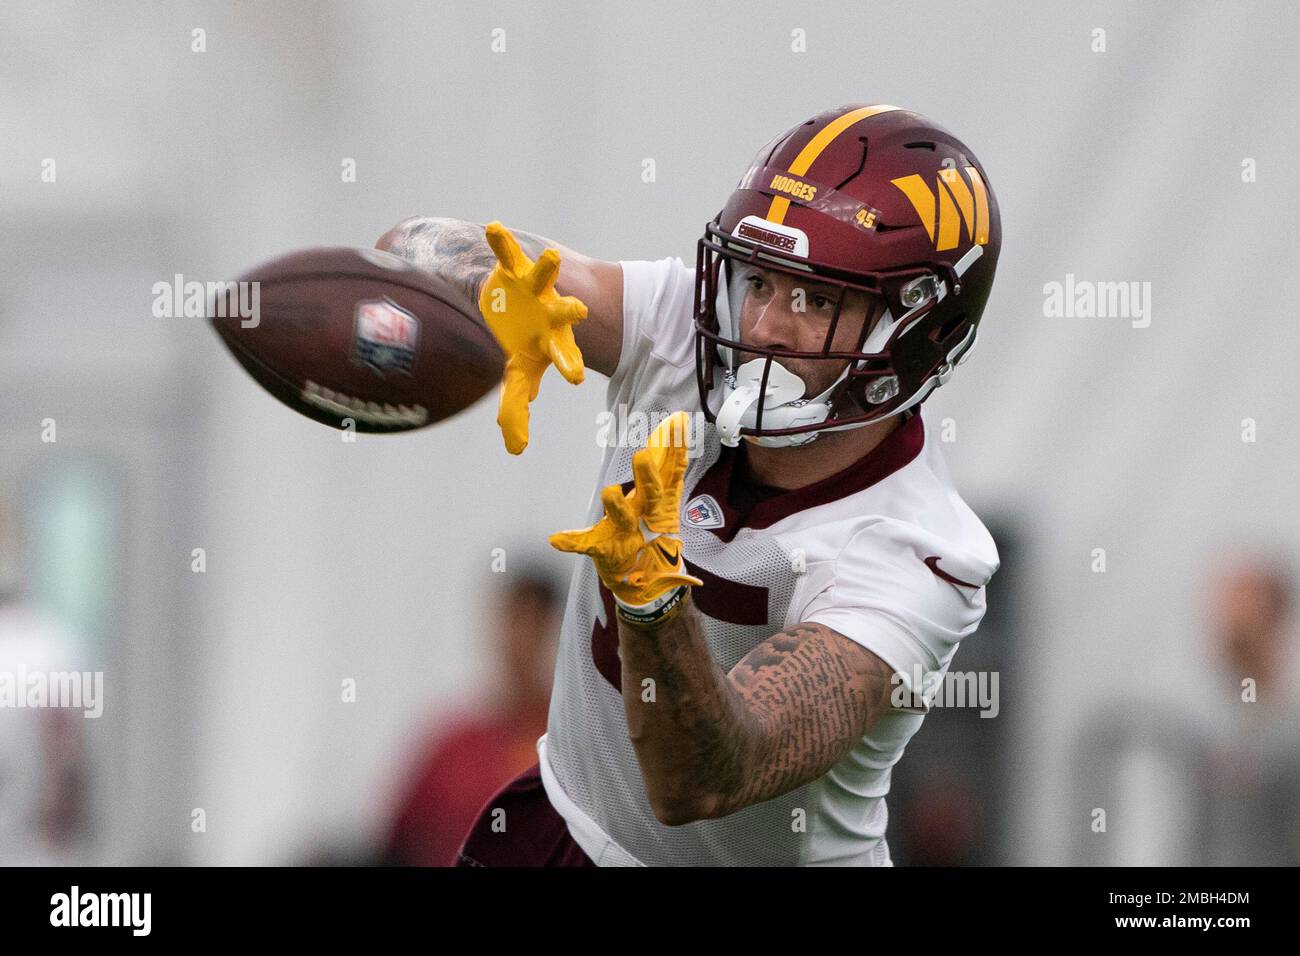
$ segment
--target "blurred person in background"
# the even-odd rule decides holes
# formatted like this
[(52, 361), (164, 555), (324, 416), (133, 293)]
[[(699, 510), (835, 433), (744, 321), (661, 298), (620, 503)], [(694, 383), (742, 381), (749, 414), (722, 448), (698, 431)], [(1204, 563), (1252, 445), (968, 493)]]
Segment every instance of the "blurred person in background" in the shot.
[(1210, 587), (1210, 636), (1219, 667), (1221, 704), (1210, 712), (1215, 718), (1206, 768), (1206, 862), (1221, 865), (1294, 865), (1300, 862), (1300, 694), (1297, 690), (1296, 644), (1293, 628), (1294, 582), (1284, 563), (1273, 558), (1243, 557), (1231, 561), (1214, 575)]
[(532, 568), (506, 574), (491, 616), (492, 644), (489, 651), (500, 676), (489, 683), (500, 695), (479, 710), (436, 721), (410, 771), (386, 847), (385, 860), (398, 865), (448, 866), (454, 863), (460, 846), (480, 811), (499, 788), (536, 762), (537, 739), (545, 734), (561, 609), (559, 588), (543, 570)]
[(1263, 707), (1241, 711), (1246, 720), (1269, 720), (1277, 716), (1279, 709), (1297, 701), (1291, 649), (1291, 619), (1294, 597), (1292, 584), (1280, 561), (1261, 559), (1238, 559), (1225, 567), (1212, 583), (1211, 598), (1212, 637), (1227, 679), (1236, 691), (1241, 691), (1240, 681), (1248, 677), (1255, 682), (1258, 701)]
[(1094, 716), (1080, 742), (1079, 783), (1082, 813), (1100, 806), (1112, 814), (1109, 836), (1100, 839), (1092, 829), (1080, 830), (1082, 857), (1097, 865), (1294, 865), (1300, 862), (1300, 693), (1296, 686), (1298, 645), (1293, 628), (1294, 582), (1285, 562), (1256, 553), (1215, 562), (1204, 585), (1207, 646), (1202, 650), (1200, 668), (1208, 681), (1194, 688), (1172, 686), (1177, 698), (1111, 702)]
[(32, 609), (24, 599), (21, 550), (17, 528), (0, 505), (0, 678), (8, 687), (0, 696), (0, 865), (47, 865), (78, 862), (74, 857), (83, 804), (82, 711), (52, 707), (19, 707), (15, 695), (27, 695), (20, 675), (74, 670), (74, 642), (56, 625)]

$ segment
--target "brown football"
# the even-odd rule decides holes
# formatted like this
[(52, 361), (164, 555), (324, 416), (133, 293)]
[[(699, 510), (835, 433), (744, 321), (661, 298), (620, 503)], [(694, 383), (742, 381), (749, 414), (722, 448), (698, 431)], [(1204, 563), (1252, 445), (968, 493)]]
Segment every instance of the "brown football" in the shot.
[(253, 268), (237, 280), (242, 286), (227, 284), (209, 303), (208, 317), (233, 355), (272, 395), (303, 415), (332, 426), (366, 432), (400, 432), (436, 423), (469, 407), (501, 381), (504, 361), (498, 345), (477, 314), (469, 314), (448, 282), (389, 253), (372, 249), (336, 247), (297, 251)]

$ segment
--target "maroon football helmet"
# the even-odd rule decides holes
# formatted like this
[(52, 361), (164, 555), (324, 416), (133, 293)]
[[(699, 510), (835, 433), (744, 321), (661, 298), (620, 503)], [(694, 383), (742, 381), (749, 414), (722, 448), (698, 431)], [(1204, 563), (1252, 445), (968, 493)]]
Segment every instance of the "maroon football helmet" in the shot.
[[(953, 134), (917, 113), (885, 105), (842, 107), (826, 111), (781, 135), (761, 151), (698, 244), (695, 309), (697, 378), (704, 412), (729, 445), (743, 437), (768, 445), (801, 445), (825, 430), (858, 427), (918, 406), (969, 353), (992, 285), (1001, 239), (998, 205), (981, 164)], [(756, 267), (839, 289), (829, 327), (819, 352), (759, 347), (741, 341), (736, 275)], [(848, 289), (864, 293), (870, 305), (860, 330), (853, 348), (831, 351)], [(804, 382), (780, 364), (780, 360), (831, 362), (839, 378), (819, 395), (804, 395)]]

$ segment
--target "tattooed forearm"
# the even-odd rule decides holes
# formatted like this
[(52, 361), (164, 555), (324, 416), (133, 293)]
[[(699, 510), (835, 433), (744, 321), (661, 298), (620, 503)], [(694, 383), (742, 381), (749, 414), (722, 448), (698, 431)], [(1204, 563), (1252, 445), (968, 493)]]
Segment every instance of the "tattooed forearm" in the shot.
[(672, 825), (713, 814), (713, 807), (700, 807), (701, 797), (738, 788), (750, 760), (746, 751), (748, 719), (741, 700), (728, 683), (727, 676), (713, 660), (700, 631), (698, 617), (688, 598), (683, 613), (653, 629), (633, 629), (619, 622), (623, 701), (631, 740), (636, 751), (650, 803), (660, 821)]
[[(465, 296), (467, 302), (474, 307), (469, 313), (476, 316), (479, 290), (497, 260), (486, 240), (484, 226), (456, 219), (433, 217), (416, 217), (405, 221), (385, 235), (378, 245), (424, 269), (436, 272), (453, 283)], [(511, 229), (526, 255), (535, 259), (551, 242), (521, 230)]]
[(758, 645), (727, 676), (711, 658), (691, 607), (652, 634), (620, 626), (624, 706), (649, 798), (661, 820), (671, 823), (721, 816), (784, 793), (826, 773), (888, 706), (891, 670), (881, 659), (826, 627), (803, 623)]
[(767, 640), (739, 662), (730, 675), (759, 729), (756, 759), (736, 796), (739, 807), (783, 793), (825, 773), (843, 757), (889, 705), (892, 669), (875, 655), (831, 629), (815, 624), (800, 624)]

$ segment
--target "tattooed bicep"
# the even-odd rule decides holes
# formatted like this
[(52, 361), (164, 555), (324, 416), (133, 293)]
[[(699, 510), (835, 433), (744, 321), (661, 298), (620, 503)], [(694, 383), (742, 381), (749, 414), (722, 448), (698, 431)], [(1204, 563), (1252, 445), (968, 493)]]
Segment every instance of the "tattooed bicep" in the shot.
[(837, 631), (818, 623), (800, 623), (771, 637), (757, 646), (736, 665), (731, 674), (751, 679), (762, 671), (787, 664), (792, 661), (802, 661), (814, 666), (818, 671), (825, 672), (828, 667), (836, 673), (848, 676), (857, 674), (889, 677), (892, 671), (879, 657)]
[(825, 773), (865, 734), (890, 703), (892, 668), (877, 656), (829, 627), (803, 622), (762, 642), (737, 663), (728, 676), (759, 727), (767, 748), (762, 781), (754, 781), (766, 792), (782, 792)]

